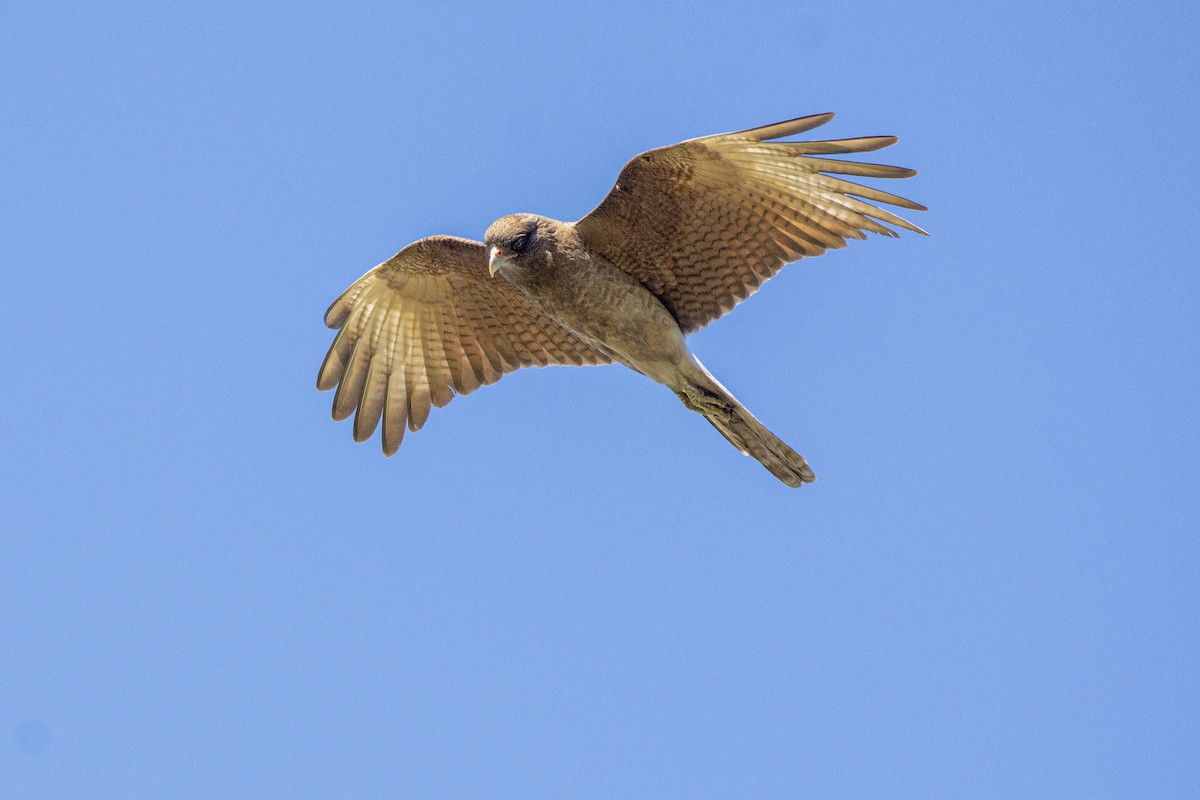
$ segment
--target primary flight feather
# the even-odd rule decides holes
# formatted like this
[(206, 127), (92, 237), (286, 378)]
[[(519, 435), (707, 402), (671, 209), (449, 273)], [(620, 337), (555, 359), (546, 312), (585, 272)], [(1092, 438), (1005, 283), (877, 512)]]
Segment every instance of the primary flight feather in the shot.
[(873, 203), (920, 211), (926, 208), (910, 200), (839, 177), (904, 178), (917, 174), (910, 169), (824, 157), (874, 151), (897, 142), (891, 135), (808, 142), (771, 142), (826, 124), (834, 115), (820, 114), (742, 131), (699, 138), (642, 153), (626, 164), (609, 194), (591, 213), (573, 224), (526, 213), (504, 217), (489, 226), (482, 243), (450, 236), (433, 236), (414, 242), (355, 282), (327, 309), (325, 323), (338, 331), (317, 377), (321, 391), (335, 388), (333, 419), (355, 416), (354, 438), (364, 442), (383, 421), (382, 446), (387, 456), (397, 452), (405, 432), (421, 429), (431, 410), (524, 366), (624, 364), (673, 390), (688, 408), (700, 413), (740, 451), (752, 456), (790, 487), (816, 479), (805, 459), (771, 433), (698, 362), (683, 338), (729, 311), (788, 263), (875, 233), (895, 237), (892, 226), (924, 234), (924, 230)]

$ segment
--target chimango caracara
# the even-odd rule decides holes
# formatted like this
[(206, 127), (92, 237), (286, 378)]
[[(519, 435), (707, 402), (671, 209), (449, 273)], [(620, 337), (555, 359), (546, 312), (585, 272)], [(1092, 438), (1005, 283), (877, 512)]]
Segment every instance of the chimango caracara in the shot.
[(816, 478), (804, 458), (773, 434), (706, 370), (685, 344), (685, 337), (728, 312), (788, 263), (865, 237), (865, 232), (897, 236), (885, 223), (919, 233), (925, 231), (871, 202), (923, 211), (923, 205), (837, 177), (906, 178), (916, 173), (905, 168), (825, 158), (829, 155), (869, 152), (895, 144), (895, 136), (878, 136), (810, 142), (770, 142), (823, 125), (834, 115), (820, 114), (743, 131), (694, 139), (638, 155), (625, 166), (607, 197), (589, 214), (573, 224), (527, 213), (503, 217), (488, 228), (483, 243), (449, 236), (432, 236), (411, 244), (355, 282), (327, 309), (325, 324), (339, 330), (320, 369), (316, 385), (322, 391), (338, 386), (333, 401), (334, 420), (356, 414), (353, 432), (357, 442), (370, 438), (382, 417), (384, 454), (395, 454), (407, 428), (414, 432), (424, 426), (430, 411), (524, 366), (623, 364), (670, 388), (689, 409), (700, 413), (738, 450), (755, 458), (786, 485), (797, 487)]

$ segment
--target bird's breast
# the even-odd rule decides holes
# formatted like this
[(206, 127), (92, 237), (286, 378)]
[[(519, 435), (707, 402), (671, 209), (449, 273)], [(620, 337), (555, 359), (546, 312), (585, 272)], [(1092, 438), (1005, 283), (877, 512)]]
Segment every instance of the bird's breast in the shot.
[(586, 341), (616, 355), (625, 363), (636, 368), (653, 361), (674, 361), (686, 350), (678, 324), (660, 300), (630, 276), (598, 260), (589, 259), (567, 264), (558, 264), (514, 281), (542, 310)]

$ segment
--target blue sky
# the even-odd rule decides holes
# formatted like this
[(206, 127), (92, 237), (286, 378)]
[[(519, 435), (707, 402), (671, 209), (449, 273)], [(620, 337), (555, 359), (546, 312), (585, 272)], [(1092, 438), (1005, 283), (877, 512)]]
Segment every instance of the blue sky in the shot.
[[(1200, 15), (1193, 3), (829, 4), (521, 4), (13, 4), (0, 11), (1, 303), (8, 328), (0, 464), (0, 797), (415, 797), (1189, 797), (1200, 780), (1196, 468), (1200, 281), (1195, 253)], [(624, 368), (525, 370), (438, 411), (392, 460), (329, 419), (330, 398), (312, 385), (330, 336), (320, 315), (347, 283), (412, 240), (437, 232), (479, 237), (495, 217), (521, 210), (572, 220), (591, 210), (631, 155), (676, 140), (833, 110), (828, 137), (897, 133), (902, 142), (876, 159), (921, 170), (898, 190), (932, 208), (916, 220), (934, 235), (870, 240), (788, 268), (742, 307), (689, 340), (709, 368), (779, 435), (809, 457), (820, 480), (799, 491), (783, 487), (660, 387)]]

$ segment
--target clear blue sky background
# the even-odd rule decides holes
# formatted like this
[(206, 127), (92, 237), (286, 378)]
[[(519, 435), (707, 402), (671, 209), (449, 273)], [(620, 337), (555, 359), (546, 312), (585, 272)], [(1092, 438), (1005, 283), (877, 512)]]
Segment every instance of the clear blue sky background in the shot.
[[(789, 3), (738, 4), (163, 4), (5, 3), (0, 13), (0, 296), (6, 328), (0, 461), (0, 798), (648, 797), (863, 798), (1194, 797), (1200, 778), (1198, 380), (1199, 14), (1195, 3)], [(479, 237), (494, 217), (521, 210), (574, 220), (600, 200), (629, 156), (683, 139), (832, 109), (827, 135), (900, 134), (879, 160), (920, 169), (900, 190), (933, 209), (917, 218), (934, 236), (871, 240), (789, 268), (736, 312), (691, 338), (698, 355), (758, 416), (810, 458), (821, 480), (799, 492), (782, 486), (656, 385), (624, 368), (526, 370), (441, 410), (389, 460), (328, 418), (331, 397), (313, 386), (329, 337), (320, 315), (350, 281), (412, 240), (436, 232)]]

